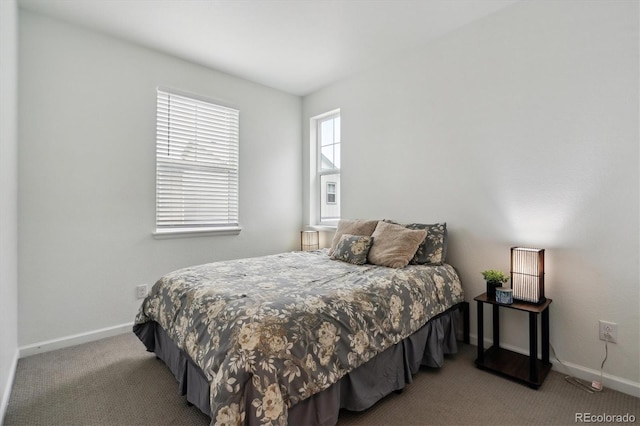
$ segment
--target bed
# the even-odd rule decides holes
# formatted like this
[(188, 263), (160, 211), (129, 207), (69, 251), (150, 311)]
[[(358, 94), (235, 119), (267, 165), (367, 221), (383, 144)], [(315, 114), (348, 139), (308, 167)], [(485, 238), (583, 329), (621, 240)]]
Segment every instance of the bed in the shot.
[(462, 286), (454, 268), (447, 264), (409, 264), (400, 268), (367, 263), (356, 264), (339, 259), (340, 252), (333, 243), (331, 248), (308, 252), (297, 252), (218, 262), (181, 269), (165, 275), (153, 287), (135, 319), (134, 331), (147, 348), (167, 364), (179, 383), (179, 393), (210, 417), (212, 424), (294, 424), (327, 425), (337, 423), (339, 409), (364, 410), (389, 393), (403, 389), (421, 365), (442, 366), (444, 354), (456, 352), (456, 312), (461, 309), (466, 313), (465, 330), (468, 341), (468, 305), (464, 300)]

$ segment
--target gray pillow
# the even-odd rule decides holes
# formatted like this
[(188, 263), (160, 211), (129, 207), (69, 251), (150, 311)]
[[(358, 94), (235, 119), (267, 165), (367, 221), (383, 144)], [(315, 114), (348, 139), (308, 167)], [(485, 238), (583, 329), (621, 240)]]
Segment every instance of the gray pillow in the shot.
[(366, 263), (368, 253), (373, 242), (373, 237), (369, 236), (359, 236), (348, 234), (343, 234), (337, 244), (335, 249), (331, 255), (331, 259), (339, 260), (354, 264), (361, 265)]

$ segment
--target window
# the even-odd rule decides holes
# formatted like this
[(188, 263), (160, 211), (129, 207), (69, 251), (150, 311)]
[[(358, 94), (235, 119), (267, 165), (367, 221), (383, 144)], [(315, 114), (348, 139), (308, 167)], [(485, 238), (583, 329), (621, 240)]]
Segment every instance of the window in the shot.
[(329, 182), (327, 183), (327, 187), (326, 196), (327, 194), (326, 200), (327, 204), (335, 204), (336, 202), (336, 183), (334, 182)]
[(324, 225), (335, 225), (340, 218), (340, 180), (341, 158), (340, 148), (341, 146), (341, 132), (340, 128), (341, 120), (339, 111), (317, 117), (315, 120), (316, 127), (317, 163), (317, 181), (319, 184), (317, 198), (319, 205), (319, 224)]
[(211, 231), (239, 231), (238, 188), (239, 116), (238, 110), (193, 97), (158, 89), (157, 96), (156, 182), (156, 234)]

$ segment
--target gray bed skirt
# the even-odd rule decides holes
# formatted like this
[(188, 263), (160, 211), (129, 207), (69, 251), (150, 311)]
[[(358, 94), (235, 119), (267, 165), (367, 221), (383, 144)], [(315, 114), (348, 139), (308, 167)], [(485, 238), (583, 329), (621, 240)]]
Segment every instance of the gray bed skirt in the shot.
[[(415, 333), (379, 354), (374, 358), (354, 370), (327, 389), (288, 409), (288, 423), (292, 425), (336, 425), (338, 418), (339, 410), (343, 408), (354, 411), (363, 411), (390, 393), (400, 390), (412, 382), (412, 377), (423, 366), (439, 368), (444, 362), (444, 355), (457, 353), (456, 333), (459, 322), (459, 310), (464, 313), (464, 340), (468, 343), (468, 304), (464, 302), (431, 320)], [(143, 324), (135, 325), (133, 330), (149, 351), (154, 352), (169, 368), (178, 382), (178, 394), (186, 396), (186, 400), (197, 407), (204, 413), (211, 416), (209, 398), (210, 386), (200, 368), (192, 361), (188, 355), (178, 348), (161, 326), (154, 321)], [(254, 409), (249, 402), (247, 406), (247, 424), (254, 424), (255, 417), (248, 414)], [(253, 401), (254, 395), (245, 395), (245, 401)]]

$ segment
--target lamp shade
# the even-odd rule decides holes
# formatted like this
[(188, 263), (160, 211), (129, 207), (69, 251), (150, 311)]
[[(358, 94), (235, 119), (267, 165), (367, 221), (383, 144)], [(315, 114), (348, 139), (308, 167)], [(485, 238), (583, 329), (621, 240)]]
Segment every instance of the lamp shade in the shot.
[(315, 250), (319, 249), (319, 231), (301, 231), (301, 251), (308, 251)]
[(517, 247), (511, 247), (511, 285), (513, 292), (513, 299), (536, 303), (541, 303), (545, 301), (544, 288), (544, 249)]

